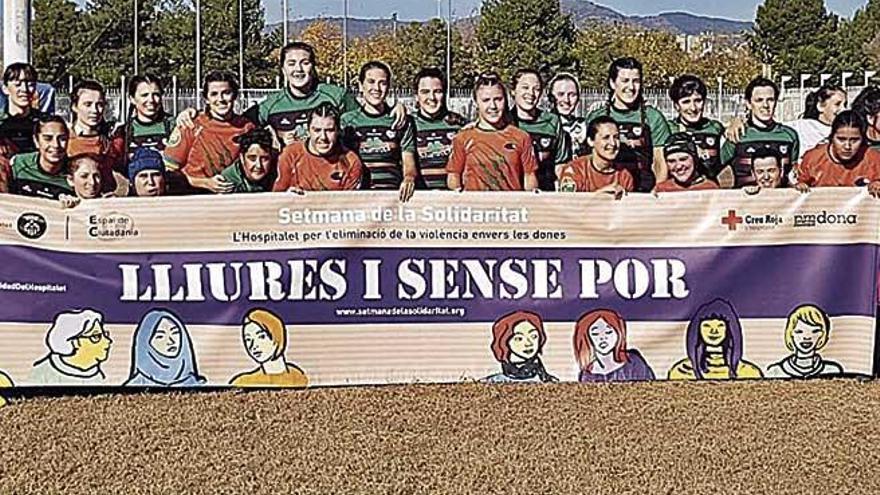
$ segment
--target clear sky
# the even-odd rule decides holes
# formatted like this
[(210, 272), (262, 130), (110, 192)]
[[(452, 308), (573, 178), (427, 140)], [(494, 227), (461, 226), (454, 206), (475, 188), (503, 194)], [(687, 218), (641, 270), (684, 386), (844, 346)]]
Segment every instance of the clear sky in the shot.
[[(684, 11), (696, 14), (742, 20), (753, 20), (756, 6), (764, 2), (761, 0), (599, 0), (595, 2), (628, 15), (651, 15), (669, 11)], [(397, 12), (400, 19), (404, 20), (429, 18), (436, 15), (438, 2), (434, 0), (349, 0), (349, 16), (366, 18), (389, 17), (392, 12)], [(343, 12), (343, 0), (288, 0), (289, 16), (292, 19), (304, 17), (329, 16), (340, 16)], [(848, 18), (856, 9), (865, 5), (867, 0), (826, 0), (826, 5), (833, 11)], [(465, 17), (479, 8), (480, 0), (453, 0), (453, 15), (457, 17)], [(282, 0), (263, 0), (269, 23), (281, 20)], [(444, 17), (446, 14), (446, 0), (441, 0)]]

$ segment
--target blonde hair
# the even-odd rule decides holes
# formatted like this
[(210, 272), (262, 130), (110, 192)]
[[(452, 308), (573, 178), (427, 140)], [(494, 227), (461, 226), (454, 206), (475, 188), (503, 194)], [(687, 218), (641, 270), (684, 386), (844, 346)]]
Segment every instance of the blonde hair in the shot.
[(255, 323), (268, 332), (276, 348), (276, 349), (271, 359), (276, 359), (284, 354), (286, 347), (286, 329), (283, 322), (280, 317), (270, 311), (263, 309), (255, 309), (248, 312), (244, 319), (245, 326), (250, 322)]
[(831, 326), (829, 316), (820, 308), (814, 305), (806, 304), (797, 307), (789, 314), (784, 336), (785, 344), (789, 351), (794, 351), (793, 333), (795, 327), (799, 321), (812, 325), (821, 327), (822, 333), (815, 347), (816, 351), (821, 349), (828, 343)]

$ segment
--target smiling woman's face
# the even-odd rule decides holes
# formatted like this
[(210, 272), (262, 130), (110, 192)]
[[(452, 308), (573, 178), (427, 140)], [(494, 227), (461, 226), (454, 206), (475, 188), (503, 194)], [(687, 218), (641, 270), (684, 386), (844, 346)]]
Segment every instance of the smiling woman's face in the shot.
[(795, 350), (799, 354), (803, 354), (808, 355), (813, 353), (818, 350), (819, 343), (822, 339), (823, 333), (822, 325), (814, 325), (799, 319), (792, 332), (792, 338)]
[(705, 320), (700, 323), (700, 335), (707, 346), (719, 346), (725, 341), (727, 330), (727, 325), (722, 319), (710, 319), (709, 320)]

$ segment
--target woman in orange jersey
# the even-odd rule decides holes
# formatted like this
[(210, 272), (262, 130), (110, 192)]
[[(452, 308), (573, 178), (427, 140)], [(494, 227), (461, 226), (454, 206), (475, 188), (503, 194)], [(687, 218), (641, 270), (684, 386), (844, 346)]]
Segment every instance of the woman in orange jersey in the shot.
[(91, 154), (101, 157), (101, 183), (103, 192), (113, 191), (118, 186), (112, 171), (124, 172), (125, 159), (124, 154), (124, 139), (113, 137), (115, 125), (106, 121), (104, 115), (107, 103), (103, 86), (98, 82), (90, 80), (83, 80), (75, 85), (71, 94), (71, 111), (73, 119), (71, 126), (67, 149), (67, 156), (75, 156), (83, 154)]
[(654, 192), (680, 192), (684, 191), (718, 189), (718, 185), (711, 180), (706, 178), (701, 172), (699, 152), (695, 138), (691, 135), (683, 132), (671, 135), (664, 148), (664, 155), (670, 178), (665, 181), (658, 183), (655, 187)]
[(360, 188), (363, 171), (363, 165), (357, 154), (344, 148), (340, 142), (339, 113), (331, 103), (323, 103), (310, 113), (308, 124), (308, 139), (304, 142), (296, 141), (286, 146), (278, 161), (278, 177), (273, 187), (273, 191), (328, 191), (355, 190)]
[(594, 192), (609, 193), (619, 200), (625, 193), (634, 191), (634, 181), (630, 172), (615, 163), (620, 150), (620, 140), (619, 127), (615, 120), (608, 116), (601, 116), (592, 120), (587, 126), (587, 141), (592, 151), (590, 155), (580, 157), (561, 167), (557, 174), (559, 178), (558, 190), (564, 192)]
[(203, 96), (207, 104), (207, 111), (197, 116), (193, 127), (179, 126), (175, 129), (169, 138), (163, 153), (167, 169), (173, 174), (182, 173), (191, 187), (217, 193), (229, 193), (235, 189), (235, 185), (220, 174), (239, 157), (239, 145), (235, 139), (253, 129), (254, 125), (246, 118), (234, 112), (234, 105), (240, 90), (233, 74), (216, 70), (206, 76), (203, 87)]
[(869, 147), (866, 135), (867, 124), (859, 114), (849, 109), (838, 114), (832, 123), (829, 143), (817, 146), (805, 154), (798, 168), (798, 181), (795, 187), (802, 192), (808, 192), (811, 187), (867, 187), (870, 194), (875, 197), (880, 197), (880, 152)]
[(536, 174), (538, 165), (529, 135), (511, 124), (508, 112), (506, 91), (499, 76), (493, 73), (478, 76), (473, 90), (478, 116), (477, 122), (471, 127), (458, 133), (452, 141), (452, 149), (447, 166), (447, 184), (450, 190), (487, 191), (533, 191), (538, 189)]

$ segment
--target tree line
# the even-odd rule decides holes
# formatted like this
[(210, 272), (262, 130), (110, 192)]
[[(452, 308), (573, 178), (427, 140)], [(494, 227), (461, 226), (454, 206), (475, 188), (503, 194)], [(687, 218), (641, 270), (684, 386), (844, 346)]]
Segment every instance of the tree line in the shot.
[[(603, 88), (609, 61), (622, 56), (634, 56), (645, 65), (645, 85), (665, 88), (673, 77), (692, 72), (712, 84), (719, 75), (729, 87), (743, 87), (766, 66), (776, 74), (817, 73), (866, 70), (880, 65), (880, 0), (869, 0), (850, 20), (828, 12), (823, 0), (767, 0), (757, 9), (753, 32), (740, 35), (705, 35), (687, 47), (676, 34), (619, 23), (594, 22), (576, 26), (572, 18), (562, 12), (558, 1), (536, 0), (484, 0), (478, 19), (457, 22), (452, 37), (452, 87), (468, 87), (475, 74), (495, 69), (508, 79), (518, 67), (533, 67), (547, 74), (563, 70), (576, 74), (586, 88)], [(41, 80), (63, 86), (69, 78), (94, 78), (110, 86), (119, 83), (120, 76), (134, 74), (132, 23), (134, 0), (91, 0), (82, 7), (73, 0), (34, 0), (33, 55)], [(195, 71), (194, 6), (190, 0), (138, 0), (140, 69), (169, 81), (175, 75), (182, 86), (193, 87)], [(347, 73), (351, 82), (362, 63), (375, 58), (388, 62), (401, 85), (406, 85), (422, 66), (446, 67), (446, 23), (436, 19), (422, 23), (408, 23), (394, 30), (384, 29), (348, 41)], [(238, 73), (238, 0), (202, 0), (202, 72), (218, 69)], [(277, 55), (282, 41), (281, 28), (265, 33), (265, 13), (260, 0), (243, 0), (245, 87), (274, 87)], [(341, 84), (345, 76), (341, 25), (321, 18), (308, 25), (297, 37), (316, 45), (322, 75)]]

